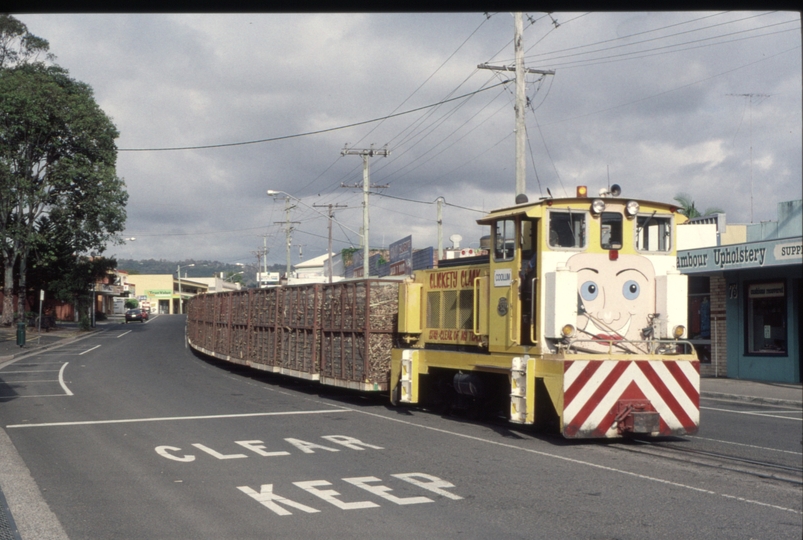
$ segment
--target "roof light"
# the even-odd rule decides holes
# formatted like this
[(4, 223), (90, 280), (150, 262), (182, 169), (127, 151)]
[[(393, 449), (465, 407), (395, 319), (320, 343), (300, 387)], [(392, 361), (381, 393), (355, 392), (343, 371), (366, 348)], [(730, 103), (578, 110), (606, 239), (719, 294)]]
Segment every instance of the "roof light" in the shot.
[(603, 199), (597, 198), (598, 199), (594, 199), (591, 206), (591, 210), (594, 214), (598, 214), (602, 213), (605, 209), (605, 203)]
[(638, 202), (632, 200), (627, 202), (625, 210), (628, 217), (633, 218), (638, 213), (640, 206)]
[(577, 186), (576, 190), (576, 194), (578, 198), (583, 198), (587, 197), (587, 187), (585, 186)]

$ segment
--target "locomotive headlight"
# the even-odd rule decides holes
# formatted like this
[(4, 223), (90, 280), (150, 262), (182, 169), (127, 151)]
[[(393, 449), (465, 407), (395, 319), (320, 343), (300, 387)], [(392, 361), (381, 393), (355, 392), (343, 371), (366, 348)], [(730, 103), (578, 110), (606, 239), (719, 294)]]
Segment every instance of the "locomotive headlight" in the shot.
[(673, 338), (678, 339), (683, 336), (686, 330), (685, 326), (681, 325), (678, 325), (673, 328)]
[(564, 338), (569, 338), (574, 336), (576, 332), (576, 330), (574, 326), (570, 324), (567, 324), (562, 327), (561, 332)]
[(635, 217), (639, 210), (639, 203), (636, 201), (628, 201), (625, 208), (627, 216), (631, 218)]
[(592, 212), (595, 214), (599, 214), (603, 212), (605, 208), (605, 203), (603, 199), (598, 198), (593, 200), (591, 207)]

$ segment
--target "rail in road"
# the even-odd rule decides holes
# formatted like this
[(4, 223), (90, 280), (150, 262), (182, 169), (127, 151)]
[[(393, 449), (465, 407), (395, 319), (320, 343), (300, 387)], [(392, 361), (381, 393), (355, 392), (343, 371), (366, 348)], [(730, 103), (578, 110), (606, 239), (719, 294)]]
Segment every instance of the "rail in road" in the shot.
[[(0, 377), (11, 389), (0, 404), (0, 451), (25, 470), (0, 470), (0, 483), (23, 539), (171, 538), (349, 538), (357, 536), (501, 539), (544, 537), (721, 537), (800, 538), (803, 506), (798, 485), (646, 453), (623, 452), (619, 443), (575, 442), (495, 423), (472, 422), (413, 408), (394, 408), (384, 402), (336, 388), (327, 388), (194, 355), (183, 346), (184, 317), (164, 315), (144, 325), (120, 325), (64, 348), (28, 357), (0, 369)], [(711, 402), (702, 405), (729, 411), (707, 411), (698, 437), (667, 441), (671, 446), (692, 447), (709, 439), (752, 448), (745, 455), (765, 455), (769, 450), (800, 451), (800, 415), (746, 405), (725, 406)], [(27, 495), (13, 486), (27, 473), (42, 503), (33, 514), (28, 513)], [(21, 363), (38, 364), (50, 374), (10, 374)], [(42, 533), (48, 512), (57, 525)]]

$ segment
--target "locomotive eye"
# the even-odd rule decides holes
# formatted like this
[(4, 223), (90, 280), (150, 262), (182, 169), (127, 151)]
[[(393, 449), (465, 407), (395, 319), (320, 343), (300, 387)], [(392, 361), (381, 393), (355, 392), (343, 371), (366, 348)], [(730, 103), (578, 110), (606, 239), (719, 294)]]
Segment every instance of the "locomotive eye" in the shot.
[(583, 299), (589, 301), (593, 301), (597, 297), (598, 293), (598, 287), (596, 283), (592, 281), (588, 281), (582, 284), (580, 292)]
[(631, 279), (624, 284), (623, 289), (623, 294), (626, 299), (631, 300), (635, 300), (639, 296), (640, 290), (639, 284)]

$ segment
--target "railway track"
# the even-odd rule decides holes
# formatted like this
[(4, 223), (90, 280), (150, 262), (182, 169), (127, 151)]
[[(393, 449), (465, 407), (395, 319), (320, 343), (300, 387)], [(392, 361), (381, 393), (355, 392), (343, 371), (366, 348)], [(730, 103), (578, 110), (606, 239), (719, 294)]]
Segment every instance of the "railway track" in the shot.
[(708, 467), (760, 477), (803, 486), (803, 466), (792, 466), (768, 460), (761, 460), (748, 457), (688, 446), (688, 441), (681, 442), (665, 441), (650, 441), (636, 438), (632, 438), (615, 445), (616, 449), (637, 453)]

